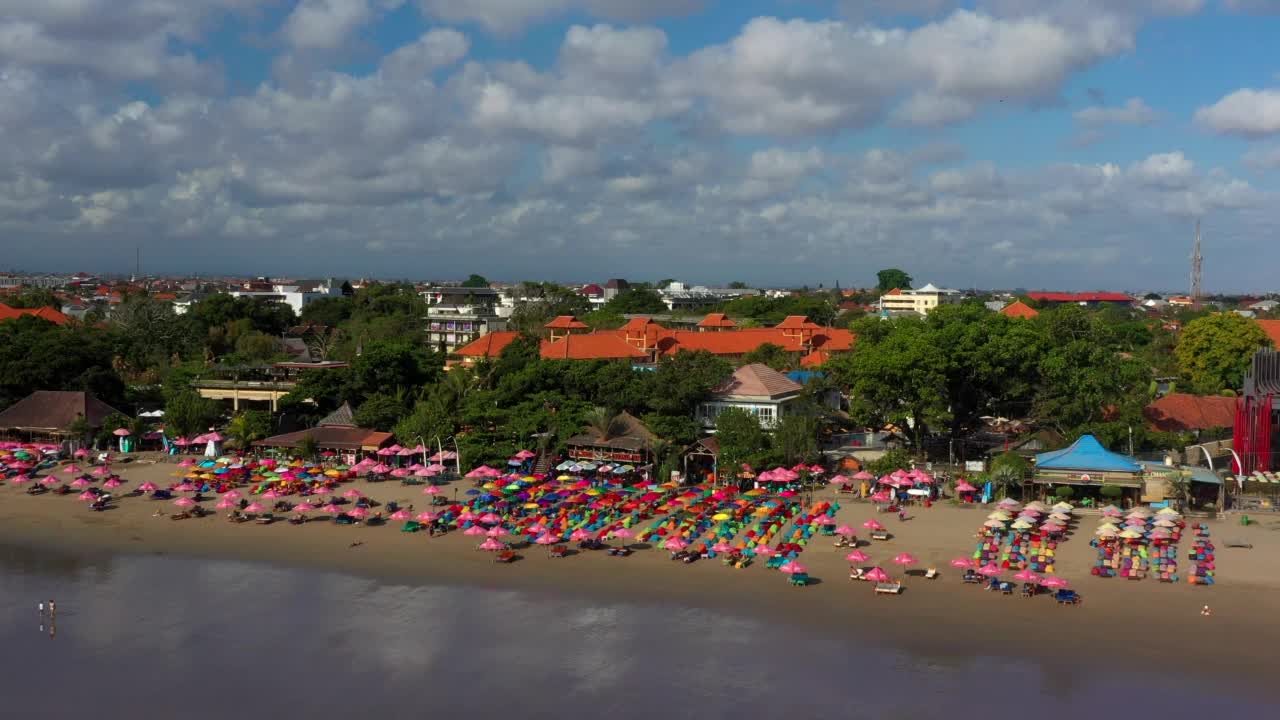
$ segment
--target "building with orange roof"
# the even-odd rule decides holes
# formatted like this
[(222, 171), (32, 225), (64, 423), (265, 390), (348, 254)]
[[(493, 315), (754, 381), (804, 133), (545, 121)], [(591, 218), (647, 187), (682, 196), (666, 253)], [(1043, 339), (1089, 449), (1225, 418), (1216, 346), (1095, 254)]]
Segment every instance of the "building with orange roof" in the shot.
[(1280, 348), (1280, 320), (1268, 319), (1256, 319), (1255, 321), (1271, 340), (1275, 347)]
[(631, 345), (624, 339), (614, 334), (601, 333), (579, 334), (568, 334), (557, 340), (543, 342), (540, 349), (540, 356), (545, 359), (588, 360), (619, 360), (646, 361), (650, 358), (649, 354)]
[(53, 307), (27, 308), (16, 308), (0, 303), (0, 322), (16, 319), (25, 316), (30, 316), (40, 318), (58, 325), (65, 325), (71, 318)]
[(707, 331), (719, 331), (736, 328), (737, 324), (723, 313), (710, 313), (697, 324), (698, 330)]
[(544, 328), (548, 330), (550, 339), (555, 341), (573, 333), (590, 330), (589, 326), (584, 323), (572, 315), (563, 315), (556, 317), (544, 325)]
[(488, 333), (473, 341), (455, 350), (454, 354), (460, 356), (462, 365), (469, 366), (483, 359), (490, 359), (498, 357), (506, 347), (518, 337), (520, 333), (516, 331), (497, 331)]
[(1038, 316), (1039, 312), (1024, 303), (1020, 300), (1017, 300), (1007, 305), (998, 312), (1003, 315), (1013, 318), (1017, 318), (1030, 319)]

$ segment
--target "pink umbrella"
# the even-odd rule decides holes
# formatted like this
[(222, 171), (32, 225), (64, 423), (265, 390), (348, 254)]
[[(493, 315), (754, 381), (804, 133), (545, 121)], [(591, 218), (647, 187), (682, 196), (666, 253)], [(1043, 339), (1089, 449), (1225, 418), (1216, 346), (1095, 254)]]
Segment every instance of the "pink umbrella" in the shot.
[(1001, 574), (1001, 569), (993, 563), (988, 563), (977, 570), (978, 573), (987, 577), (995, 577)]
[(267, 508), (259, 503), (255, 502), (250, 504), (244, 508), (244, 512), (249, 513), (257, 513), (264, 512)]
[[(800, 563), (791, 561), (789, 569), (783, 571), (792, 574), (802, 574), (807, 572), (807, 567)], [(783, 567), (788, 566), (785, 563)]]
[(242, 497), (242, 493), (238, 490), (232, 489), (221, 495), (221, 497), (225, 499), (237, 500)]
[(220, 510), (227, 509), (231, 509), (236, 508), (237, 504), (234, 500), (223, 498), (216, 503), (215, 508)]
[(105, 466), (100, 466), (91, 471), (91, 474), (98, 477), (103, 477), (111, 475), (111, 471), (109, 467), (104, 465)]
[(837, 535), (852, 535), (856, 533), (856, 532), (851, 526), (847, 525), (840, 525), (835, 531)]
[(882, 490), (873, 494), (868, 498), (873, 502), (890, 502), (892, 499), (892, 495), (887, 491)]
[(81, 448), (76, 450), (73, 454), (74, 457), (79, 458), (83, 458), (88, 457), (90, 453), (87, 449)]
[(501, 522), (501, 517), (494, 513), (489, 512), (482, 515), (478, 518), (479, 522), (492, 525)]
[(351, 488), (343, 493), (343, 497), (349, 499), (357, 499), (363, 496), (361, 492), (353, 488)]
[(193, 499), (186, 497), (182, 497), (173, 501), (173, 504), (179, 507), (187, 508), (197, 505)]
[(829, 479), (828, 482), (829, 484), (838, 485), (845, 485), (850, 482), (849, 478), (842, 475), (836, 475)]
[(292, 512), (300, 513), (304, 513), (312, 511), (316, 509), (313, 505), (306, 503), (298, 503), (291, 508)]
[(501, 537), (509, 533), (501, 526), (495, 526), (484, 532), (489, 537)]
[(896, 564), (905, 566), (915, 564), (919, 561), (912, 554), (903, 552), (893, 558), (893, 562)]
[(467, 522), (475, 520), (477, 516), (469, 510), (464, 510), (458, 515), (457, 519), (459, 523)]
[(9, 481), (13, 484), (23, 484), (31, 481), (31, 478), (25, 475), (18, 475)]
[(111, 478), (104, 482), (103, 487), (109, 489), (113, 489), (122, 485), (122, 481), (116, 478)]
[(398, 510), (390, 515), (388, 519), (399, 521), (409, 520), (412, 518), (412, 514), (407, 510)]
[(41, 480), (40, 484), (46, 487), (52, 487), (58, 485), (60, 481), (52, 476), (48, 476)]
[(184, 459), (177, 464), (178, 467), (187, 468), (195, 466), (196, 464), (194, 461), (188, 458), (189, 459)]
[(416, 477), (423, 478), (429, 477), (433, 475), (433, 473), (425, 468), (421, 467), (413, 471), (413, 475)]
[(835, 523), (834, 518), (828, 515), (823, 515), (814, 518), (811, 522), (811, 524), (823, 526), (828, 525), (832, 525)]
[(965, 558), (958, 558), (950, 561), (950, 565), (955, 568), (966, 569), (973, 567), (974, 563), (971, 559)]
[(531, 458), (536, 456), (536, 453), (526, 449), (522, 449), (513, 456), (522, 460)]
[(1023, 570), (1013, 575), (1014, 579), (1022, 582), (1037, 583), (1041, 580), (1040, 576), (1029, 570)]
[(281, 493), (275, 490), (269, 490), (264, 492), (261, 497), (265, 499), (278, 499), (282, 497)]
[(406, 468), (396, 468), (390, 472), (390, 475), (394, 477), (407, 477), (411, 475), (411, 471)]
[(846, 556), (846, 561), (853, 563), (861, 563), (869, 561), (869, 556), (861, 550), (854, 550)]
[(441, 490), (438, 486), (432, 485), (428, 485), (422, 492), (423, 494), (430, 495), (434, 496), (439, 494)]
[(428, 471), (432, 472), (433, 474), (437, 474), (446, 470), (445, 466), (438, 463), (434, 463), (424, 468)]
[(381, 463), (374, 465), (371, 469), (371, 471), (376, 474), (385, 474), (390, 472), (391, 468), (385, 464)]
[(185, 482), (172, 487), (173, 491), (180, 492), (190, 492), (196, 490), (196, 488), (192, 483)]
[(858, 481), (866, 481), (875, 479), (874, 475), (864, 470), (858, 472), (852, 476), (852, 479)]
[(729, 553), (733, 551), (733, 547), (725, 542), (717, 542), (711, 548), (712, 552), (721, 553)]
[(1062, 532), (1065, 528), (1062, 526), (1055, 523), (1049, 522), (1041, 526), (1041, 530), (1048, 532)]
[(774, 554), (774, 550), (770, 547), (766, 545), (761, 545), (753, 550), (755, 556), (764, 557), (768, 557)]
[(479, 549), (489, 551), (496, 551), (505, 549), (505, 544), (502, 542), (494, 538), (488, 538), (479, 545)]
[(874, 567), (863, 576), (868, 580), (874, 582), (888, 582), (890, 579), (889, 575), (880, 567)]
[(574, 542), (578, 542), (586, 540), (590, 538), (590, 533), (583, 529), (576, 529), (570, 535), (570, 540)]
[(787, 561), (779, 566), (779, 571), (789, 574), (795, 572), (794, 568), (796, 564), (794, 561)]
[(966, 493), (967, 492), (976, 492), (977, 488), (972, 485), (966, 481), (961, 480), (957, 483), (956, 488), (956, 492)]
[(438, 519), (438, 515), (435, 513), (429, 511), (425, 511), (417, 514), (416, 519), (424, 522), (432, 522)]
[(863, 523), (862, 525), (865, 529), (872, 530), (883, 530), (884, 526), (876, 520), (872, 519)]
[(345, 513), (349, 516), (358, 519), (362, 519), (368, 516), (368, 512), (366, 509), (359, 507), (355, 507)]
[(477, 525), (473, 525), (467, 528), (462, 532), (466, 536), (481, 536), (485, 535), (485, 529)]
[(550, 545), (559, 542), (559, 538), (552, 534), (547, 533), (538, 537), (534, 542), (541, 545)]
[(93, 484), (88, 480), (84, 478), (78, 478), (70, 483), (70, 487), (77, 489), (85, 488)]
[(88, 491), (86, 491), (78, 495), (78, 499), (84, 501), (93, 501), (97, 499), (97, 495)]
[(663, 546), (666, 550), (678, 552), (687, 548), (689, 543), (680, 537), (672, 537), (664, 542)]
[(327, 514), (334, 515), (338, 514), (342, 512), (342, 508), (334, 503), (330, 503), (320, 507), (319, 510)]
[(114, 436), (121, 437), (126, 437), (131, 435), (131, 433), (128, 429), (122, 428), (118, 428), (112, 432)]
[(143, 482), (138, 488), (139, 491), (146, 492), (153, 492), (159, 488), (155, 483), (149, 482)]
[(72, 474), (81, 472), (81, 468), (73, 463), (66, 466), (62, 469), (62, 473)]
[(1060, 577), (1050, 576), (1043, 578), (1040, 582), (1040, 584), (1047, 588), (1056, 589), (1068, 588), (1070, 582)]

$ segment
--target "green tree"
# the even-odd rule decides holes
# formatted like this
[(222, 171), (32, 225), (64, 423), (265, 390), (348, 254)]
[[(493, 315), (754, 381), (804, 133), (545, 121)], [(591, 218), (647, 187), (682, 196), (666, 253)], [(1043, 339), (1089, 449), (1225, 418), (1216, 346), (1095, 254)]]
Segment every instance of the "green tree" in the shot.
[(1166, 485), (1170, 499), (1174, 500), (1180, 508), (1187, 508), (1190, 503), (1192, 489), (1190, 476), (1181, 472), (1175, 472), (1166, 477)]
[(74, 324), (59, 326), (38, 317), (25, 316), (0, 323), (0, 407), (7, 407), (37, 390), (82, 390), (91, 392), (108, 404), (122, 404), (125, 386), (115, 370), (114, 355), (115, 336), (111, 330), (88, 325)]
[(908, 289), (911, 287), (912, 277), (904, 271), (896, 268), (877, 271), (877, 290), (883, 293), (893, 289)]
[(14, 308), (32, 309), (45, 307), (49, 307), (60, 310), (62, 304), (52, 290), (45, 288), (24, 288), (19, 294), (6, 298), (4, 303)]
[(489, 281), (484, 277), (478, 274), (472, 273), (466, 280), (461, 283), (461, 287), (468, 288), (486, 288), (490, 287)]
[(782, 347), (772, 343), (763, 343), (755, 349), (743, 355), (742, 364), (761, 363), (775, 370), (782, 371), (791, 369), (792, 363), (792, 356)]
[(325, 297), (319, 298), (305, 305), (300, 313), (299, 320), (304, 323), (312, 323), (335, 328), (350, 319), (355, 309), (354, 303), (350, 297)]
[(298, 441), (294, 455), (300, 458), (312, 460), (318, 457), (319, 451), (317, 442), (313, 435), (307, 433)]
[(220, 419), (221, 412), (216, 402), (206, 399), (189, 389), (172, 393), (165, 403), (165, 416), (166, 430), (177, 436), (188, 436), (203, 433)]
[(726, 479), (735, 478), (740, 471), (743, 464), (755, 464), (769, 447), (769, 438), (762, 428), (756, 416), (740, 408), (727, 408), (716, 417), (716, 438), (719, 444), (717, 463), (720, 476)]
[(425, 385), (438, 379), (442, 371), (442, 364), (438, 356), (420, 345), (388, 340), (369, 344), (351, 364), (351, 397), (362, 401), (376, 393), (393, 393), (400, 390), (416, 394)]
[(708, 398), (711, 390), (723, 383), (732, 375), (733, 369), (728, 362), (705, 351), (683, 352), (663, 358), (659, 363), (656, 371), (647, 378), (649, 396), (646, 403), (653, 412), (669, 415), (691, 415), (699, 403)]
[(237, 337), (235, 343), (235, 354), (241, 363), (254, 365), (268, 362), (283, 356), (279, 341), (276, 337), (254, 330), (252, 330)]
[(747, 289), (749, 286), (745, 283), (741, 281), (732, 281), (726, 286), (730, 289)]
[(668, 307), (657, 292), (653, 290), (632, 288), (622, 292), (611, 299), (603, 306), (603, 310), (620, 315), (631, 314), (649, 314), (664, 313), (668, 311)]
[(1011, 452), (1006, 452), (997, 456), (992, 460), (989, 472), (989, 477), (1001, 497), (1007, 496), (1010, 490), (1021, 485), (1030, 466), (1026, 458)]
[(1242, 386), (1244, 373), (1256, 349), (1272, 347), (1271, 341), (1257, 323), (1234, 313), (1219, 313), (1196, 319), (1183, 327), (1175, 351), (1179, 370), (1195, 391), (1203, 393), (1219, 393), (1225, 390), (1235, 390)]
[(816, 459), (818, 455), (817, 436), (819, 425), (816, 415), (802, 411), (800, 412), (789, 412), (778, 419), (773, 431), (773, 448), (781, 457), (784, 464), (790, 465), (800, 462), (810, 462)]
[(562, 315), (582, 316), (591, 311), (590, 301), (584, 296), (572, 290), (553, 283), (523, 283), (517, 291), (517, 295), (525, 300), (513, 312), (508, 322), (510, 329), (532, 336), (539, 336), (545, 334), (544, 325), (555, 317)]
[(369, 395), (359, 406), (354, 415), (353, 420), (358, 426), (386, 431), (392, 430), (408, 413), (406, 405), (406, 393), (402, 391), (397, 393), (380, 392)]
[(878, 476), (888, 474), (900, 469), (905, 470), (911, 468), (913, 459), (909, 452), (900, 448), (895, 448), (886, 451), (881, 457), (867, 463), (867, 471)]
[(229, 422), (227, 428), (227, 434), (235, 443), (238, 448), (245, 449), (251, 447), (254, 442), (270, 436), (273, 427), (271, 413), (257, 410), (243, 410), (236, 414)]
[(140, 295), (132, 295), (111, 310), (110, 323), (116, 331), (117, 351), (122, 367), (135, 374), (165, 367), (175, 358), (198, 355), (202, 338), (191, 319), (176, 315), (171, 304)]

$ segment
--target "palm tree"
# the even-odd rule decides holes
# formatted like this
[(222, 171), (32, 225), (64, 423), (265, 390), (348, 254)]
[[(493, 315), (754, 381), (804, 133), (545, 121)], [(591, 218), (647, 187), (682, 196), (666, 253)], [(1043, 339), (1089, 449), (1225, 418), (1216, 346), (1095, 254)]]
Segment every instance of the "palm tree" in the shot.
[(1180, 509), (1184, 509), (1188, 506), (1191, 492), (1191, 481), (1188, 475), (1179, 472), (1166, 477), (1166, 483), (1169, 497), (1179, 503)]
[(608, 441), (624, 430), (619, 415), (603, 407), (596, 407), (585, 416), (584, 420), (588, 429), (597, 436), (598, 441)]

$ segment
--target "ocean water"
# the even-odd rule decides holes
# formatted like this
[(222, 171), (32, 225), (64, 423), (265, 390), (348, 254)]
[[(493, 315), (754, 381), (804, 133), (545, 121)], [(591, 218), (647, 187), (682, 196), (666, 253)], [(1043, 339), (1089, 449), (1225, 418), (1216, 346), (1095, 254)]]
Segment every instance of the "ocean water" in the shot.
[[(1089, 718), (1103, 711), (1112, 716), (1179, 718), (1268, 717), (1263, 702), (1177, 674), (1190, 660), (1178, 657), (1157, 674), (1114, 665), (1066, 669), (1028, 659), (979, 653), (961, 660), (912, 656), (891, 647), (850, 643), (847, 633), (828, 633), (719, 612), (658, 605), (601, 604), (582, 597), (534, 594), (498, 589), (398, 585), (357, 577), (250, 564), (150, 556), (85, 556), (0, 546), (0, 716), (30, 718), (449, 718), (555, 719), (782, 718)], [(57, 600), (56, 624), (37, 612), (38, 601)]]

